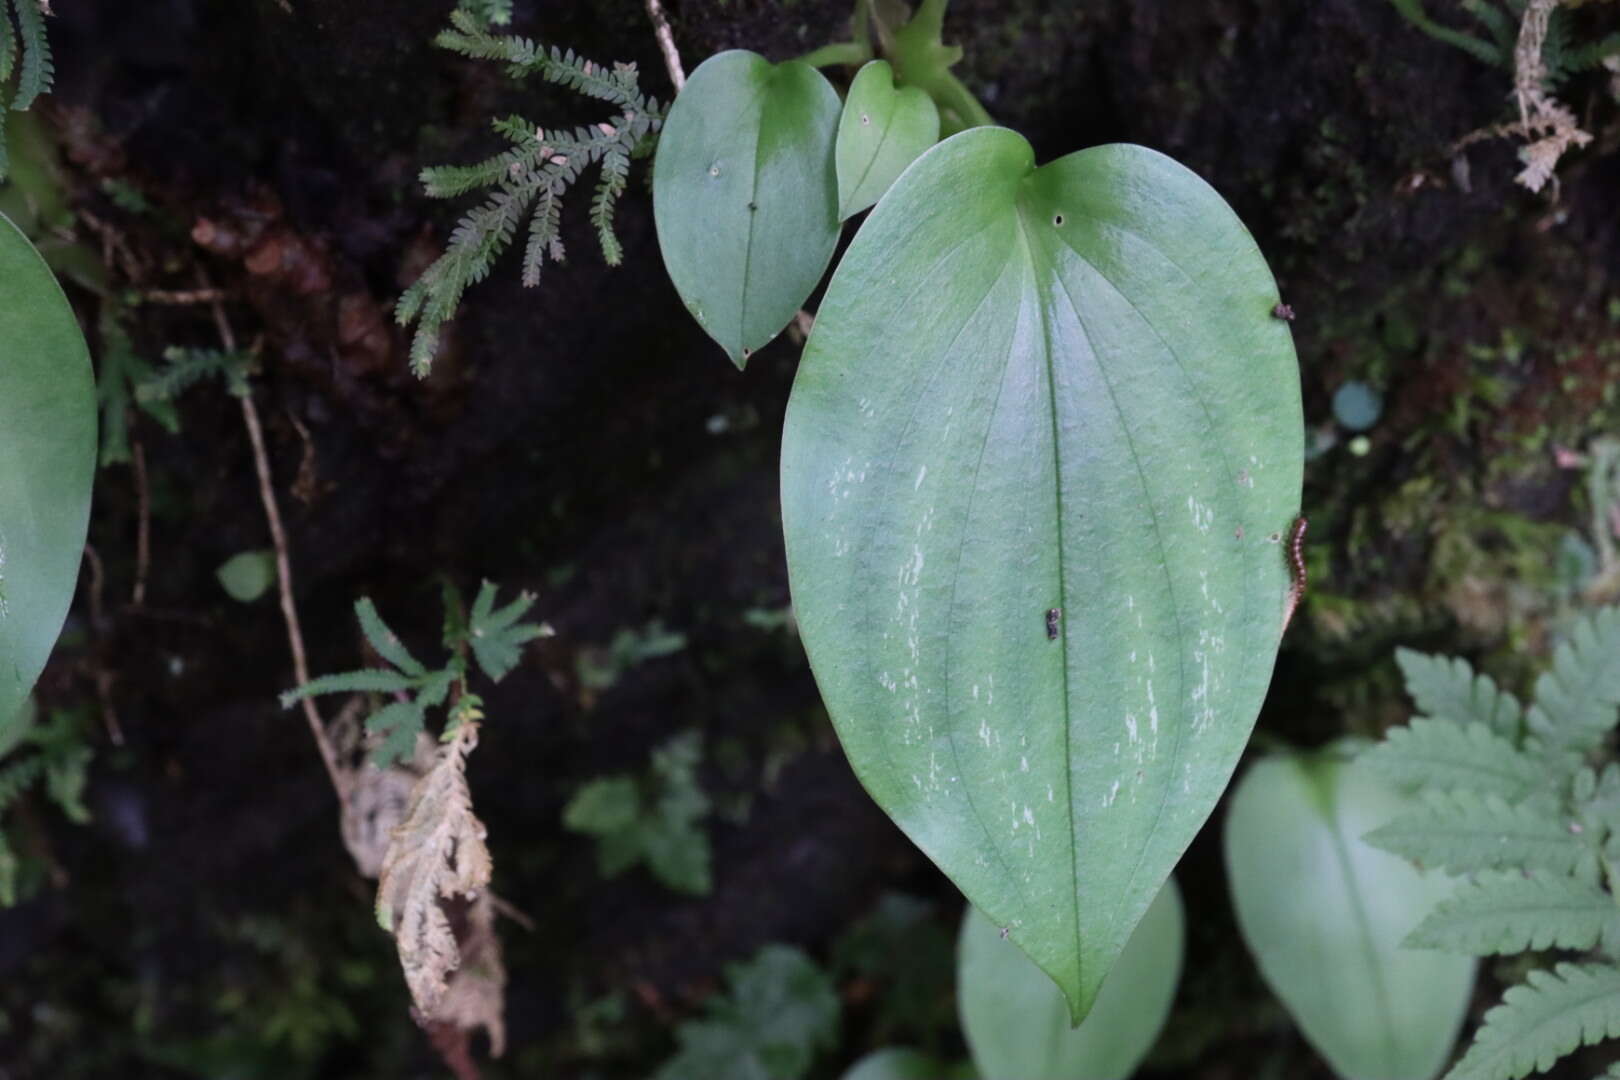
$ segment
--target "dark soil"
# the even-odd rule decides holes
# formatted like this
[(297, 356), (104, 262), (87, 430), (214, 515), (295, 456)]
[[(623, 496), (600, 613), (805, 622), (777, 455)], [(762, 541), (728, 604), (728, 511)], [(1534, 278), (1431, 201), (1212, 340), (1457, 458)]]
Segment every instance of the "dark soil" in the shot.
[[(61, 76), (51, 121), (63, 127), (75, 204), (111, 226), (138, 257), (120, 285), (151, 290), (222, 286), (236, 337), (263, 346), (254, 392), (266, 426), (314, 671), (348, 670), (363, 657), (350, 606), (367, 594), (421, 656), (438, 648), (438, 576), (532, 590), (556, 634), (493, 692), (470, 780), (496, 856), (498, 891), (537, 923), (530, 933), (506, 923), (510, 1075), (587, 1075), (572, 1055), (579, 1001), (628, 990), (633, 1034), (597, 1075), (644, 1076), (670, 1045), (662, 1027), (693, 1010), (729, 964), (776, 940), (819, 954), (889, 888), (936, 899), (950, 924), (956, 895), (863, 794), (835, 744), (797, 641), (742, 617), (788, 603), (776, 494), (776, 450), (797, 347), (784, 337), (737, 374), (684, 311), (662, 269), (639, 171), (618, 215), (625, 267), (603, 266), (579, 204), (564, 210), (571, 261), (525, 292), (510, 264), (470, 291), (439, 369), (423, 384), (409, 375), (390, 305), (466, 206), (425, 200), (413, 178), (422, 164), (470, 161), (494, 145), (484, 118), (517, 109), (550, 125), (598, 120), (590, 104), (543, 86), (518, 87), (430, 45), (450, 0), (348, 0), (148, 3), (62, 3), (53, 29)], [(1001, 121), (1026, 133), (1043, 160), (1103, 141), (1136, 141), (1172, 154), (1207, 178), (1236, 208), (1269, 256), (1293, 310), (1311, 425), (1331, 425), (1329, 397), (1343, 379), (1379, 374), (1391, 408), (1369, 456), (1317, 458), (1308, 473), (1308, 506), (1338, 594), (1367, 603), (1394, 592), (1440, 591), (1428, 544), (1379, 527), (1387, 494), (1426, 468), (1537, 522), (1576, 520), (1565, 479), (1544, 455), (1510, 480), (1492, 472), (1494, 422), (1413, 450), (1482, 363), (1464, 348), (1518, 326), (1544, 354), (1587, 348), (1593, 386), (1613, 381), (1613, 361), (1595, 352), (1620, 275), (1614, 138), (1565, 165), (1558, 207), (1514, 187), (1511, 144), (1476, 145), (1464, 187), (1447, 148), (1461, 134), (1502, 119), (1508, 76), (1415, 31), (1383, 0), (1043, 3), (958, 0), (948, 24), (968, 53), (959, 73)], [(235, 401), (209, 387), (185, 398), (179, 436), (139, 422), (152, 512), (151, 573), (135, 606), (138, 485), (125, 465), (101, 472), (90, 539), (106, 567), (99, 621), (82, 591), (62, 657), (41, 685), (47, 702), (94, 702), (96, 674), (108, 681), (125, 745), (101, 746), (89, 791), (97, 824), (80, 831), (38, 815), (62, 884), (0, 917), (0, 983), (41, 989), (5, 992), (0, 1077), (190, 1075), (150, 1048), (215, 1035), (236, 1019), (201, 988), (232, 965), (297, 964), (294, 945), (250, 946), (217, 929), (259, 915), (318, 956), (357, 956), (355, 984), (331, 983), (357, 1021), (299, 1076), (432, 1075), (435, 1058), (410, 1024), (387, 939), (368, 927), (370, 894), (339, 841), (335, 802), (301, 719), (274, 701), (293, 682), (282, 620), (271, 598), (244, 607), (223, 596), (212, 573), (232, 553), (268, 546), (252, 462)], [(560, 830), (562, 804), (588, 778), (643, 768), (653, 747), (692, 727), (706, 738), (705, 788), (748, 811), (712, 824), (717, 886), (708, 898), (682, 899), (639, 870), (603, 883), (588, 840)], [(1248, 1077), (1264, 1058), (1294, 1076), (1326, 1075), (1266, 999), (1233, 940), (1217, 846), (1205, 835), (1181, 871), (1194, 919), (1188, 1016), (1215, 1000), (1251, 1002), (1248, 1019), (1154, 1060), (1176, 1076)], [(1262, 729), (1304, 744), (1333, 738), (1396, 640), (1481, 652), (1502, 638), (1442, 607), (1431, 618), (1366, 624), (1346, 640), (1311, 622), (1285, 648)], [(845, 2), (671, 3), (685, 63), (734, 46), (785, 59), (845, 33)], [(660, 97), (669, 87), (639, 0), (518, 2), (517, 28), (600, 60), (633, 60)], [(655, 619), (688, 635), (684, 651), (631, 668), (600, 695), (580, 685), (576, 655)], [(1565, 394), (1551, 369), (1524, 377), (1516, 422), (1575, 441), (1595, 428), (1605, 399)], [(148, 304), (133, 328), (141, 351), (219, 343), (209, 309)], [(102, 189), (108, 178), (137, 188), (157, 209), (144, 217), (118, 209)], [(763, 765), (787, 729), (803, 746), (766, 785)], [(278, 244), (275, 266), (248, 266), (244, 236)], [(1395, 694), (1385, 673), (1372, 694), (1387, 718)]]

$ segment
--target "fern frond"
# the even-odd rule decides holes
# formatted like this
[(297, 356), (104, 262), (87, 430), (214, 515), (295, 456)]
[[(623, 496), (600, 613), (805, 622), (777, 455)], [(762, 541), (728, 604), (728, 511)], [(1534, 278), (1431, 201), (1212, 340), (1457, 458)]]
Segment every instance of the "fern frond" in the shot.
[(456, 197), (479, 188), (495, 186), (511, 178), (512, 166), (522, 160), (516, 152), (509, 150), (478, 163), (466, 166), (435, 166), (422, 169), (418, 177), (427, 195), (437, 198)]
[(367, 718), (365, 725), (367, 732), (383, 734), (384, 738), (372, 752), (371, 762), (377, 769), (388, 769), (397, 762), (409, 761), (413, 756), (418, 735), (425, 730), (425, 711), (421, 702), (396, 701), (388, 704)]
[(411, 351), (412, 369), (420, 376), (426, 376), (437, 348), (440, 327), (452, 317), (466, 288), (487, 276), (493, 261), (510, 243), (529, 199), (525, 194), (502, 191), (492, 196), (485, 205), (466, 214), (453, 232), (447, 249), (404, 294), (396, 308), (396, 319), (402, 326), (414, 319), (419, 320)]
[(1423, 0), (1391, 0), (1391, 2), (1406, 19), (1429, 36), (1468, 52), (1491, 66), (1503, 66), (1506, 62), (1507, 53), (1491, 44), (1466, 33), (1452, 29), (1433, 21), (1424, 10)]
[(1580, 833), (1580, 826), (1563, 818), (1550, 806), (1538, 799), (1512, 806), (1498, 796), (1481, 796), (1465, 790), (1425, 798), (1426, 808), (1402, 816), (1363, 837), (1370, 844), (1430, 867), (1440, 867), (1455, 873), (1520, 867), (1564, 874), (1580, 872), (1584, 880), (1595, 876), (1595, 853)]
[(49, 91), (54, 79), (54, 66), (46, 33), (43, 14), (37, 0), (15, 0), (15, 9), (21, 42), (21, 57), (18, 69), (16, 95), (10, 106), (15, 111), (27, 111), (39, 96)]
[(623, 250), (613, 230), (613, 221), (618, 199), (626, 187), (630, 162), (627, 150), (615, 146), (603, 156), (600, 179), (592, 205), (591, 220), (596, 229), (606, 263), (611, 266), (621, 265)]
[[(17, 859), (6, 838), (3, 829), (0, 829), (0, 908), (10, 907), (16, 904), (16, 875), (18, 867)], [(0, 9), (0, 17), (4, 17), (4, 11)]]
[(1522, 706), (1512, 694), (1501, 690), (1489, 676), (1475, 673), (1466, 660), (1425, 654), (1399, 647), (1396, 651), (1396, 660), (1405, 678), (1407, 691), (1424, 715), (1464, 722), (1478, 722), (1509, 741), (1516, 741), (1521, 733)]
[(528, 239), (523, 260), (522, 283), (526, 288), (538, 286), (545, 260), (549, 257), (554, 262), (564, 262), (566, 252), (560, 235), (560, 200), (554, 192), (548, 188), (538, 196), (530, 222)]
[(1408, 726), (1389, 729), (1384, 740), (1359, 756), (1358, 761), (1379, 774), (1387, 782), (1401, 789), (1463, 790), (1498, 796), (1511, 804), (1546, 786), (1545, 766), (1482, 724), (1457, 724), (1450, 719), (1414, 718)]
[(1620, 717), (1620, 607), (1608, 607), (1579, 620), (1569, 639), (1555, 651), (1553, 667), (1537, 680), (1535, 702), (1527, 716), (1529, 729), (1553, 748), (1583, 755), (1599, 745)]
[(1620, 1035), (1620, 967), (1559, 963), (1554, 971), (1531, 970), (1526, 983), (1508, 989), (1502, 1003), (1488, 1011), (1474, 1042), (1462, 1059), (1446, 1075), (1445, 1080), (1519, 1080), (1533, 1072), (1544, 1072), (1576, 1048)]
[(41, 777), (45, 768), (45, 759), (41, 756), (35, 755), (0, 766), (0, 812), (12, 804)]
[(1600, 66), (1609, 58), (1620, 54), (1620, 33), (1612, 33), (1599, 40), (1571, 48), (1563, 59), (1562, 68), (1565, 78)]
[(451, 14), (450, 19), (453, 29), (442, 30), (433, 40), (437, 46), (456, 52), (471, 59), (501, 61), (513, 65), (531, 63), (538, 51), (531, 41), (514, 35), (491, 35), (472, 12), (457, 10)]
[(226, 380), (228, 389), (235, 395), (246, 391), (246, 373), (252, 362), (251, 355), (211, 349), (170, 347), (163, 352), (167, 364), (135, 387), (135, 398), (140, 403), (173, 402), (192, 386), (210, 377), (220, 377)]
[(361, 669), (354, 671), (320, 676), (294, 689), (283, 692), (279, 697), (282, 708), (290, 708), (303, 698), (339, 693), (396, 693), (410, 691), (415, 685), (412, 680), (396, 671), (384, 669)]
[[(0, 92), (11, 78), (16, 58), (16, 47), (15, 32), (12, 26), (9, 10), (9, 0), (0, 0)], [(8, 107), (3, 94), (0, 94), (0, 115)]]
[(493, 680), (498, 682), (517, 665), (522, 645), (535, 638), (552, 635), (550, 625), (519, 622), (533, 605), (535, 596), (522, 591), (516, 599), (498, 609), (494, 606), (496, 587), (486, 580), (481, 586), (469, 617), (468, 639), (479, 667)]
[(479, 20), (482, 25), (503, 25), (509, 23), (512, 17), (512, 0), (459, 0), (458, 9)]
[(640, 108), (643, 104), (637, 87), (638, 75), (635, 64), (615, 64), (611, 70), (577, 55), (571, 50), (564, 51), (553, 45), (547, 54), (538, 54), (532, 66), (544, 79), (584, 95), (628, 109)]
[(427, 668), (413, 657), (398, 637), (381, 618), (369, 597), (361, 597), (355, 604), (356, 615), (364, 636), (381, 658), (408, 676), (419, 678), (427, 674)]
[(1439, 904), (1403, 942), (1406, 947), (1430, 948), (1473, 955), (1508, 954), (1553, 948), (1589, 950), (1603, 940), (1607, 948), (1620, 939), (1620, 912), (1611, 896), (1601, 888), (1566, 876), (1542, 874), (1529, 875), (1513, 871), (1501, 874), (1485, 875), (1461, 885), (1453, 896)]
[(437, 762), (415, 787), (404, 818), (394, 830), (379, 875), (377, 902), (378, 923), (395, 936), (400, 960), (416, 1007), (432, 1015), (461, 959), (457, 939), (441, 901), (475, 897), (489, 885), (492, 867), (483, 825), (474, 813), (465, 775), (466, 757), (477, 744), (478, 724), (466, 723), (440, 752)]
[(452, 317), (466, 288), (484, 277), (525, 216), (530, 220), (521, 273), (525, 286), (537, 286), (545, 262), (564, 260), (559, 221), (563, 197), (585, 169), (601, 162), (603, 170), (592, 204), (591, 215), (608, 265), (619, 265), (624, 253), (612, 229), (615, 203), (626, 187), (629, 161), (644, 152), (663, 122), (664, 111), (657, 101), (642, 94), (635, 64), (615, 64), (611, 69), (556, 47), (546, 48), (524, 37), (491, 34), (482, 12), (487, 0), (473, 0), (451, 14), (451, 27), (436, 37), (436, 44), (470, 58), (504, 63), (513, 77), (535, 75), (588, 97), (608, 102), (620, 110), (609, 121), (568, 131), (543, 129), (517, 116), (495, 121), (495, 130), (513, 143), (509, 150), (473, 165), (427, 168), (420, 174), (430, 196), (450, 197), (481, 188), (496, 188), (488, 204), (464, 217), (443, 254), (402, 296), (395, 310), (400, 325), (419, 321), (410, 352), (414, 372), (425, 376), (437, 350), (440, 328)]
[(1461, 7), (1486, 27), (1500, 51), (1500, 55), (1505, 58), (1511, 55), (1518, 31), (1518, 24), (1507, 12), (1489, 0), (1464, 0)]
[(91, 747), (81, 743), (47, 755), (45, 771), (45, 785), (47, 794), (67, 818), (75, 824), (87, 824), (92, 817), (83, 801), (83, 791), (88, 778), (88, 767), (94, 753)]

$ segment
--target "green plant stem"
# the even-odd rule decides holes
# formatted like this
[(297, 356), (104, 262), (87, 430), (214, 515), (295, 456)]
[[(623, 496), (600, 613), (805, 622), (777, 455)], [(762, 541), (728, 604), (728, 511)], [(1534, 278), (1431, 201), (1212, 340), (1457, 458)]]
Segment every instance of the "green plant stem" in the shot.
[(798, 58), (802, 62), (817, 68), (841, 65), (860, 65), (874, 58), (870, 44), (852, 41), (824, 45)]
[(889, 34), (879, 19), (880, 37), (896, 69), (897, 83), (918, 86), (930, 95), (941, 109), (941, 136), (947, 136), (972, 127), (994, 125), (993, 118), (973, 94), (948, 70), (963, 57), (960, 46), (945, 46), (942, 41), (943, 21), (949, 0), (924, 0), (915, 15), (905, 25)]

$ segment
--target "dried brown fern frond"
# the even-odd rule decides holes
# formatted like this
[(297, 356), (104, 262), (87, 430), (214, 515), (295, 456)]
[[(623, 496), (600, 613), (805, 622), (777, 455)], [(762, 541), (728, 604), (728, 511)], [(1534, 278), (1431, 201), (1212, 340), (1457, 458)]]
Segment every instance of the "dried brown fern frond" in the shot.
[(1566, 151), (1588, 145), (1594, 136), (1580, 127), (1574, 113), (1551, 93), (1553, 79), (1546, 60), (1549, 31), (1555, 10), (1561, 6), (1576, 6), (1568, 0), (1529, 0), (1524, 8), (1513, 52), (1514, 95), (1520, 118), (1514, 122), (1481, 128), (1462, 137), (1453, 147), (1455, 153), (1478, 141), (1501, 137), (1518, 137), (1527, 141), (1518, 154), (1525, 167), (1515, 176), (1515, 182), (1537, 193), (1551, 181), (1557, 195), (1556, 165)]
[(451, 975), (431, 1019), (452, 1024), (464, 1031), (483, 1028), (489, 1040), (491, 1057), (500, 1057), (505, 1045), (504, 1006), (505, 970), (499, 941), (494, 930), (495, 902), (492, 892), (480, 893), (466, 913), (466, 933), (460, 938), (461, 964)]
[[(483, 824), (474, 813), (465, 775), (466, 757), (477, 744), (478, 724), (469, 720), (458, 725), (441, 748), (435, 766), (417, 783), (403, 821), (395, 828), (380, 871), (377, 905), (378, 922), (394, 935), (404, 974), (418, 1012), (426, 1019), (439, 1019), (452, 976), (465, 960), (464, 947), (475, 944), (486, 954), (493, 952), (499, 985), (505, 983), (492, 933), (488, 928), (488, 888), (492, 870)], [(480, 1021), (495, 1041), (500, 1019)], [(452, 922), (452, 914), (465, 925), (460, 939)], [(484, 926), (484, 943), (477, 941), (479, 925)]]
[(1586, 145), (1593, 136), (1580, 128), (1572, 111), (1552, 96), (1548, 89), (1548, 76), (1543, 51), (1552, 14), (1563, 0), (1530, 0), (1525, 9), (1514, 53), (1515, 90), (1520, 116), (1517, 133), (1533, 140), (1519, 152), (1526, 166), (1514, 179), (1524, 187), (1537, 192), (1551, 179), (1558, 160), (1567, 150)]

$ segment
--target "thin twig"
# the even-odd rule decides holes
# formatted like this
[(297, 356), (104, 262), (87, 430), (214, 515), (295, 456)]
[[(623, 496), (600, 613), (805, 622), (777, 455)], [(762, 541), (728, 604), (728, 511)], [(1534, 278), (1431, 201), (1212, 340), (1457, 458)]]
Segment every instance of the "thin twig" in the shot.
[(101, 662), (100, 656), (106, 627), (103, 599), (105, 580), (104, 566), (95, 548), (87, 542), (84, 554), (90, 570), (90, 586), (89, 601), (91, 613), (91, 625), (96, 645), (92, 672), (103, 720), (110, 742), (115, 746), (124, 746), (125, 738), (118, 720), (111, 691), (112, 674)]
[(143, 444), (138, 439), (132, 441), (132, 463), (138, 503), (136, 573), (132, 593), (132, 605), (138, 608), (144, 605), (150, 566), (150, 496), (147, 470)]
[(672, 31), (667, 17), (659, 0), (646, 0), (646, 8), (665, 62), (667, 71), (677, 93), (683, 88), (686, 78), (680, 57), (674, 42)]
[[(281, 609), (286, 627), (297, 683), (301, 686), (311, 682), (299, 619), (293, 596), (293, 586), (288, 544), (274, 492), (273, 481), (258, 412), (250, 391), (240, 397), (242, 413), (252, 447), (260, 494), (275, 551)], [(302, 701), (303, 712), (340, 802), (347, 804), (351, 779), (343, 769), (313, 701), (306, 696)], [(236, 352), (237, 343), (220, 302), (213, 303), (214, 317), (222, 344), (227, 352)]]
[(137, 294), (141, 302), (170, 305), (191, 305), (212, 303), (228, 298), (227, 290), (216, 288), (181, 290), (154, 289), (144, 290)]
[(490, 896), (496, 911), (517, 924), (529, 933), (536, 930), (536, 923), (534, 919), (498, 895), (491, 892)]

